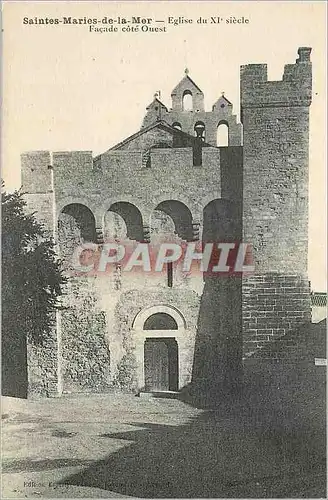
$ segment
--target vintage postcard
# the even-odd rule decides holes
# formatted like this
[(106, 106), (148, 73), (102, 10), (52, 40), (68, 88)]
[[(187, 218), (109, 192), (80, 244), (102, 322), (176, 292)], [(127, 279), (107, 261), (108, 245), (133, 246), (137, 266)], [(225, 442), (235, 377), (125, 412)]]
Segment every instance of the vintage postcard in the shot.
[(326, 2), (179, 1), (35, 1), (2, 2), (2, 73), (2, 498), (326, 498), (326, 334), (327, 296), (326, 262), (327, 64)]

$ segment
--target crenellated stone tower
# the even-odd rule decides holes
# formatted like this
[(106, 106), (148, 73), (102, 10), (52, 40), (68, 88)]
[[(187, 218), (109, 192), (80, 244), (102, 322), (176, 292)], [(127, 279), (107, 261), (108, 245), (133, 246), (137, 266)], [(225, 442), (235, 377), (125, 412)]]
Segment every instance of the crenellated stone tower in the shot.
[(243, 293), (243, 336), (245, 352), (251, 352), (276, 336), (283, 335), (310, 319), (309, 285), (307, 273), (308, 240), (309, 110), (311, 102), (312, 72), (310, 58), (311, 48), (299, 48), (296, 64), (286, 64), (282, 81), (267, 81), (267, 66), (263, 64), (242, 66), (241, 71), (241, 114), (244, 132), (243, 159), (243, 239), (253, 243), (256, 275), (244, 280)]

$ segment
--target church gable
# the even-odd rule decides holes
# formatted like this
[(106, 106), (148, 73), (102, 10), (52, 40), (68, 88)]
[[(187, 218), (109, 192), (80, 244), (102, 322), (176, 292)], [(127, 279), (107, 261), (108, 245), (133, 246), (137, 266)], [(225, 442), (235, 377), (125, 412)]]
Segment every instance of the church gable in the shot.
[(220, 111), (222, 112), (229, 111), (231, 115), (232, 111), (232, 104), (225, 96), (223, 92), (221, 96), (218, 100), (217, 100), (213, 106), (213, 111)]
[[(105, 155), (112, 152), (125, 151), (129, 151), (142, 152), (157, 148), (181, 148), (190, 147), (194, 148), (197, 141), (196, 137), (175, 128), (163, 121), (159, 121), (147, 127), (144, 127), (139, 131), (113, 147), (106, 151)], [(204, 141), (202, 141), (202, 147), (209, 147), (210, 145)]]
[(156, 111), (163, 110), (167, 112), (168, 110), (166, 106), (157, 98), (157, 94), (156, 93), (154, 99), (146, 108), (147, 111), (153, 110)]
[(203, 93), (202, 91), (197, 85), (190, 77), (187, 71), (189, 70), (185, 70), (186, 74), (185, 76), (172, 91), (171, 95), (182, 93), (187, 90), (193, 91), (197, 93)]
[(169, 112), (167, 107), (158, 99), (158, 94), (156, 93), (152, 102), (147, 106), (146, 110), (147, 112), (144, 118), (143, 122), (142, 127), (146, 127), (152, 124), (157, 121), (166, 120), (167, 116)]
[(185, 70), (185, 76), (173, 90), (171, 94), (172, 100), (172, 110), (188, 111), (192, 111), (199, 112), (204, 111), (204, 95), (202, 91), (192, 79), (190, 78), (188, 69)]
[(138, 132), (120, 143), (109, 150), (108, 152), (115, 151), (144, 151), (156, 146), (165, 148), (166, 147), (173, 147), (173, 130), (171, 130), (169, 126), (163, 127), (159, 122), (147, 128), (143, 128)]

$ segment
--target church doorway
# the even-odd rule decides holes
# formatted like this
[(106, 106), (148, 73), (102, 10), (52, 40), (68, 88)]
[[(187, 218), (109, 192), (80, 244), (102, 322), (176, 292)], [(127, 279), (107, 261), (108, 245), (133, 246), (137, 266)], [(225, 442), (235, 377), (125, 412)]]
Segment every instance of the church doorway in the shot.
[(145, 392), (177, 391), (183, 387), (188, 379), (189, 373), (189, 366), (186, 365), (186, 323), (182, 314), (178, 309), (170, 305), (158, 304), (140, 310), (133, 321), (132, 330), (135, 341), (135, 357), (137, 361), (137, 378), (139, 391)]
[(178, 345), (174, 337), (156, 337), (154, 338), (146, 338), (144, 345), (144, 362), (145, 384), (145, 389), (147, 392), (156, 391), (178, 391)]

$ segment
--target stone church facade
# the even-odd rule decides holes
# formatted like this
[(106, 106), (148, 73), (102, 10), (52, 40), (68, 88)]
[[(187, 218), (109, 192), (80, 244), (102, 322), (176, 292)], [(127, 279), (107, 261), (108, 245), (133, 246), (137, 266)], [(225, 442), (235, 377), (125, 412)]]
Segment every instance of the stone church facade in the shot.
[[(28, 393), (55, 396), (63, 393), (127, 391), (178, 391), (190, 386), (201, 391), (224, 391), (237, 386), (241, 381), (243, 364), (264, 348), (310, 321), (311, 315), (309, 284), (307, 274), (308, 213), (309, 109), (311, 102), (311, 48), (301, 47), (295, 64), (287, 64), (281, 81), (268, 81), (266, 64), (251, 64), (240, 67), (241, 125), (238, 121), (230, 102), (223, 94), (208, 112), (204, 108), (204, 94), (187, 73), (171, 93), (172, 108), (166, 107), (157, 94), (149, 105), (139, 131), (97, 157), (90, 151), (53, 152), (37, 151), (22, 154), (22, 185), (28, 209), (34, 212), (54, 239), (69, 278), (51, 337), (44, 346), (28, 346)], [(107, 240), (144, 243), (153, 247), (162, 239), (180, 244), (188, 242), (246, 242), (252, 245), (255, 270), (251, 275), (214, 277), (184, 272), (180, 266), (165, 266), (162, 273), (124, 273), (118, 264), (109, 272), (85, 276), (71, 273), (71, 258), (77, 246), (85, 242), (95, 243), (101, 248)], [(218, 144), (218, 130), (225, 126), (229, 144)]]

